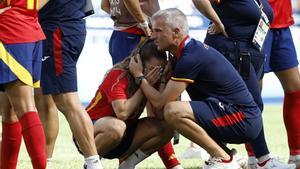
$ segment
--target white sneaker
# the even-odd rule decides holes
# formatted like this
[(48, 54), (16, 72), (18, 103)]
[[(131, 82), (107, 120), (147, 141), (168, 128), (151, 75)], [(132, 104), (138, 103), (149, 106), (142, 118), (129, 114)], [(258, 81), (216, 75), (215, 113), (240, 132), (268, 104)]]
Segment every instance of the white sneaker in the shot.
[(205, 163), (203, 167), (203, 169), (242, 169), (242, 167), (236, 162), (238, 161), (232, 160), (232, 161), (228, 163), (224, 163), (221, 159), (212, 157), (213, 158), (211, 158), (207, 161)]
[(103, 169), (102, 164), (101, 164), (99, 159), (99, 163), (96, 163), (92, 165), (87, 165), (86, 162), (83, 166), (83, 169)]
[(267, 161), (267, 163), (263, 166), (259, 166), (257, 163), (257, 169), (296, 169), (296, 165), (294, 164), (286, 164), (281, 162), (276, 158), (271, 158), (271, 159)]
[(188, 147), (179, 157), (179, 159), (186, 159), (199, 158), (203, 160), (208, 160), (210, 156), (204, 149), (200, 147), (198, 148), (192, 147)]
[(238, 154), (237, 153), (236, 149), (232, 149), (231, 152), (232, 152), (233, 160), (237, 162), (242, 169), (247, 169), (247, 161), (245, 157), (241, 156)]

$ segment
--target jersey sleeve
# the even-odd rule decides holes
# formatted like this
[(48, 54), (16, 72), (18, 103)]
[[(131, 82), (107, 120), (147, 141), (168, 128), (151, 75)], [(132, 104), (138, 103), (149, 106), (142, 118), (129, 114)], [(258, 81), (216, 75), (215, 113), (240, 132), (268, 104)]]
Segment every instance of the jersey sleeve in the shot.
[(106, 83), (103, 88), (103, 91), (107, 97), (108, 101), (111, 102), (115, 100), (122, 99), (128, 99), (126, 91), (127, 90), (128, 82), (127, 77), (125, 77), (122, 75), (124, 71), (118, 70), (111, 70), (114, 72), (110, 72), (107, 76), (105, 80), (105, 84)]
[(194, 83), (194, 81), (199, 73), (201, 67), (200, 65), (201, 63), (194, 60), (194, 57), (196, 56), (191, 55), (190, 56), (188, 52), (184, 52), (182, 56), (177, 62), (176, 64), (172, 75), (171, 80), (176, 81), (180, 81), (188, 83)]

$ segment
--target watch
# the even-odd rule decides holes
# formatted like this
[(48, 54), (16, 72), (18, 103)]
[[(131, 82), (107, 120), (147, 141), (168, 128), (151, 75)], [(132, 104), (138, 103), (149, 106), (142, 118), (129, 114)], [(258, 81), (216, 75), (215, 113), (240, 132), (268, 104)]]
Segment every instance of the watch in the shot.
[(143, 75), (136, 77), (135, 80), (136, 85), (140, 86), (143, 79), (145, 79), (145, 76)]

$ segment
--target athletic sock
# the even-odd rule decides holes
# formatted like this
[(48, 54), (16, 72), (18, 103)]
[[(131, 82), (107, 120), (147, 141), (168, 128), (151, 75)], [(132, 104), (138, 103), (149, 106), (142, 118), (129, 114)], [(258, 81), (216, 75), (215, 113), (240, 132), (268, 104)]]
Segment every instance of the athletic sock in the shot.
[(99, 155), (95, 155), (85, 158), (85, 165), (86, 169), (102, 169), (102, 166), (100, 160)]
[(288, 138), (288, 142), (290, 150), (290, 155), (300, 155), (300, 120), (299, 116), (300, 108), (300, 91), (295, 91), (297, 92), (285, 92), (284, 103), (283, 112), (285, 125), (287, 133)]
[(46, 148), (45, 137), (42, 125), (38, 116), (37, 112), (28, 112), (23, 114), (22, 116), (19, 120), (22, 127), (22, 132), (24, 141), (33, 166), (33, 169), (45, 169), (46, 167)]
[(48, 158), (46, 159), (47, 161), (47, 169), (53, 169), (52, 158)]
[(15, 169), (17, 165), (18, 157), (22, 139), (21, 126), (19, 122), (11, 123), (2, 122), (2, 139), (1, 162), (1, 167), (5, 169), (9, 168), (10, 169)]
[(146, 154), (139, 149), (137, 150), (126, 159), (119, 165), (119, 169), (134, 169), (134, 168), (138, 163), (142, 161), (150, 155), (148, 155)]
[(248, 157), (252, 156), (256, 156), (255, 155), (254, 151), (250, 143), (246, 143), (245, 146), (245, 147), (247, 151)]
[(169, 142), (158, 150), (158, 153), (164, 164), (166, 168), (166, 169), (170, 169), (180, 164), (180, 163), (177, 159), (175, 155), (175, 153), (171, 142)]

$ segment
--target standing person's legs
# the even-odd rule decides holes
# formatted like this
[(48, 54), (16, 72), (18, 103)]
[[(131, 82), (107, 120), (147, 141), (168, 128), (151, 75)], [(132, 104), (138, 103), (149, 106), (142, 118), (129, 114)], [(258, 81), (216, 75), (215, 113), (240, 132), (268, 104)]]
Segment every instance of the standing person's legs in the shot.
[(114, 65), (120, 62), (125, 58), (130, 55), (133, 50), (134, 49), (135, 49), (138, 44), (143, 38), (141, 38), (141, 35), (138, 35), (124, 32), (120, 31), (113, 31), (109, 43), (109, 52), (112, 58), (112, 61), (113, 65)]
[(35, 106), (34, 99), (32, 94), (33, 86), (38, 87), (39, 84), (41, 65), (42, 45), (40, 41), (35, 43), (6, 44), (0, 44), (0, 83), (4, 89), (8, 97), (10, 104), (17, 116), (19, 121), (22, 128), (22, 133), (28, 153), (29, 153), (34, 169), (42, 169), (46, 168), (45, 139), (43, 129)]
[(59, 126), (58, 111), (54, 101), (53, 102), (52, 96), (48, 95), (43, 95), (42, 90), (41, 88), (34, 90), (34, 95), (36, 106), (38, 110), (39, 114), (39, 116), (43, 125), (44, 130), (46, 139), (46, 146), (47, 164), (48, 168), (50, 168), (52, 164), (52, 157), (56, 140), (58, 135)]
[(6, 94), (1, 92), (0, 95), (0, 111), (2, 115), (2, 139), (3, 137), (2, 144), (4, 145), (0, 145), (3, 147), (1, 151), (1, 157), (0, 161), (4, 162), (2, 166), (0, 166), (0, 167), (7, 168), (15, 169), (17, 165), (18, 157), (22, 139), (21, 126), (19, 122), (17, 117), (13, 111), (9, 101), (6, 95)]
[(85, 35), (64, 36), (58, 27), (53, 33), (49, 32), (46, 32), (47, 37), (47, 41), (44, 45), (44, 55), (49, 57), (43, 61), (42, 78), (41, 82), (44, 95), (51, 95), (57, 107), (65, 116), (70, 126), (71, 130), (79, 145), (85, 157), (85, 164), (88, 169), (102, 168), (96, 149), (93, 133), (93, 125), (88, 115), (80, 102), (77, 90), (77, 74), (76, 65), (85, 41)]
[(292, 36), (289, 28), (283, 28), (281, 29), (272, 29), (273, 39), (271, 46), (267, 46), (269, 61), (265, 66), (267, 72), (273, 71), (276, 75), (280, 81), (285, 93), (284, 98), (283, 114), (288, 140), (290, 152), (290, 162), (300, 163), (300, 131), (299, 122), (300, 97), (300, 77), (298, 67), (298, 63), (297, 56)]
[(35, 106), (34, 99), (32, 93), (32, 87), (26, 85), (19, 81), (17, 81), (5, 86), (5, 90), (8, 96), (10, 102), (13, 108), (17, 115), (19, 120), (22, 127), (22, 133), (28, 153), (29, 153), (34, 169), (45, 169), (46, 167), (45, 139), (43, 128), (37, 113)]

